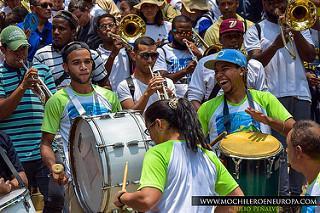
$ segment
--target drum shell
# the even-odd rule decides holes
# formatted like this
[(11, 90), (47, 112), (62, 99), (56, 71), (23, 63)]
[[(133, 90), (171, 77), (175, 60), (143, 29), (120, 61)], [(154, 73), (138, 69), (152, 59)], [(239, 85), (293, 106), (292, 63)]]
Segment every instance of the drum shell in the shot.
[(36, 211), (31, 200), (29, 192), (27, 189), (19, 189), (15, 190), (10, 192), (10, 193), (0, 197), (0, 212), (3, 213), (13, 213), (11, 212), (18, 213), (35, 213)]
[[(221, 153), (221, 159), (224, 164), (229, 172), (238, 183), (245, 195), (252, 196), (279, 196), (279, 187), (280, 177), (279, 173), (280, 163), (280, 157), (282, 151), (273, 156), (257, 159), (248, 159), (241, 157), (231, 156)], [(238, 173), (237, 171), (236, 163), (240, 160)]]
[[(126, 187), (128, 191), (136, 191), (140, 178), (143, 158), (148, 146), (146, 142), (150, 138), (144, 134), (145, 127), (142, 116), (138, 113), (123, 112), (91, 118), (79, 118), (74, 121), (70, 136), (70, 156), (71, 170), (75, 187), (75, 191), (79, 202), (85, 212), (108, 212), (115, 208), (112, 203), (114, 194), (121, 190), (120, 185), (122, 181), (125, 162), (129, 161), (128, 175), (127, 180), (130, 184)], [(97, 188), (90, 190), (89, 184)]]

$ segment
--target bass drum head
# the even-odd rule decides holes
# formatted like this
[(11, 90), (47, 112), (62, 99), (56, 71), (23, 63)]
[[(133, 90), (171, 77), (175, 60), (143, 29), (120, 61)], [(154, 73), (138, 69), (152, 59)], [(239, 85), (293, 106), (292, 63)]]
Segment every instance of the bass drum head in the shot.
[(104, 116), (92, 118), (77, 118), (74, 122), (71, 130), (70, 139), (70, 162), (73, 181), (75, 190), (80, 204), (85, 212), (102, 212), (111, 205), (115, 186), (122, 183), (123, 173), (123, 169), (126, 161), (129, 162), (128, 176), (127, 180), (131, 183), (140, 179), (143, 157), (146, 150), (144, 143), (133, 144), (127, 145), (133, 141), (138, 141), (143, 142), (146, 137), (142, 134), (145, 127), (140, 115), (129, 113), (116, 113), (109, 116)]
[[(100, 198), (104, 197), (102, 188), (104, 180), (103, 179), (103, 169), (99, 154), (96, 147), (96, 137), (95, 133), (87, 120), (79, 118), (74, 121), (72, 129), (74, 130), (74, 137), (71, 138), (70, 143), (70, 158), (72, 177), (73, 181), (75, 185), (75, 190), (81, 205), (88, 205), (81, 207), (85, 209), (88, 208), (97, 212), (101, 211), (100, 207), (103, 205), (103, 200)], [(85, 201), (91, 201), (89, 202), (83, 202)]]

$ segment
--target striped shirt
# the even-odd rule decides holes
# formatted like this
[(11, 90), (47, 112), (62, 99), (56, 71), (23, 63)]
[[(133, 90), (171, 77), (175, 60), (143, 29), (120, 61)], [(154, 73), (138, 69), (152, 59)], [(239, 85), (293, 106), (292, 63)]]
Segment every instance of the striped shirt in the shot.
[[(44, 112), (44, 108), (39, 98), (33, 93), (31, 89), (27, 89), (24, 94), (18, 105), (11, 115), (3, 120), (0, 121), (0, 130), (5, 132), (10, 138), (17, 152), (19, 158), (21, 162), (24, 162), (41, 159), (40, 152), (41, 132), (41, 128)], [(23, 68), (18, 69), (10, 68), (5, 63), (0, 65), (0, 98), (7, 98), (16, 90), (23, 78), (25, 71)], [(47, 86), (52, 93), (56, 93), (56, 89), (52, 75), (48, 67), (42, 64), (37, 64), (32, 66), (38, 70), (38, 75)]]
[[(57, 80), (63, 75), (64, 71), (63, 64), (63, 60), (61, 52), (53, 48), (52, 44), (50, 44), (38, 50), (35, 55), (33, 59), (33, 63), (41, 63), (47, 65), (50, 69), (52, 73), (54, 79), (57, 85)], [(102, 79), (106, 77), (107, 73), (105, 70), (104, 63), (102, 59), (96, 51), (92, 50), (91, 49), (91, 54), (93, 59), (95, 63), (95, 68), (93, 71), (93, 81), (97, 82), (102, 80)], [(61, 87), (69, 85), (71, 81), (69, 76), (67, 74), (66, 77), (57, 87)]]

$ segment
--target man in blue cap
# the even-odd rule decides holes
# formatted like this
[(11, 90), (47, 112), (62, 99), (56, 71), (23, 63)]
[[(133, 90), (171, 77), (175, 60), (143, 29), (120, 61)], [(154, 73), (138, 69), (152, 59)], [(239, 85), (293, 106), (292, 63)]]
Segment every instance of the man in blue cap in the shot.
[(251, 89), (246, 88), (247, 59), (240, 51), (233, 49), (225, 49), (214, 55), (214, 59), (207, 62), (203, 65), (207, 68), (215, 70), (215, 79), (225, 93), (206, 102), (199, 108), (198, 115), (205, 134), (209, 136), (211, 141), (224, 131), (231, 133), (241, 131), (261, 131), (262, 133), (271, 134), (271, 128), (285, 135), (290, 131), (295, 121), (274, 95), (268, 92)]

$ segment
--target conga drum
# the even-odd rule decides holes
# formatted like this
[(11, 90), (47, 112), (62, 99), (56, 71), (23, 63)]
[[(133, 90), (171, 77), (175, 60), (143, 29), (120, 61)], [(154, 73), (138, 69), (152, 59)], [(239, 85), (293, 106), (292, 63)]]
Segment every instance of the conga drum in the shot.
[(278, 196), (279, 188), (279, 179), (280, 155), (283, 149), (281, 144), (277, 139), (270, 135), (257, 132), (238, 132), (226, 136), (221, 142), (220, 145), (221, 157), (225, 163), (226, 168), (239, 184), (245, 195), (256, 196)]

